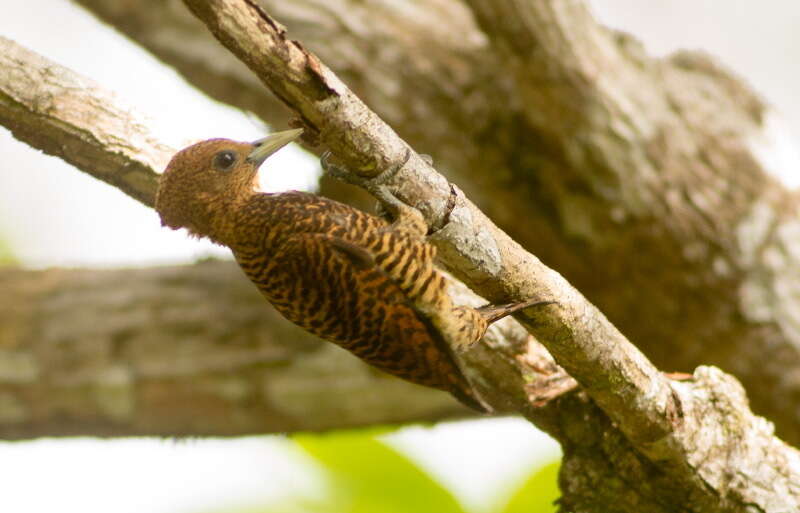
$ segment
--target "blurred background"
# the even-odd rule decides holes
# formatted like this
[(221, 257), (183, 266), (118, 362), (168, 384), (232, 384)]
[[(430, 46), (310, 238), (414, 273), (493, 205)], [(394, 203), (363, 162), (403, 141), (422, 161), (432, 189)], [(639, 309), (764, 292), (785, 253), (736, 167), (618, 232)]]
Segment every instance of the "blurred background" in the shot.
[[(19, 512), (78, 511), (180, 513), (282, 511), (552, 511), (558, 446), (524, 420), (489, 419), (313, 436), (186, 440), (126, 439), (119, 440), (59, 439), (0, 444), (0, 511)], [(28, 267), (124, 267), (189, 262), (205, 257), (231, 258), (226, 250), (160, 227), (156, 214), (114, 189), (19, 142), (0, 127), (0, 153), (4, 158), (0, 179), (0, 260)], [(595, 13), (605, 24), (634, 33), (652, 54), (665, 55), (679, 48), (704, 49), (744, 77), (773, 107), (766, 132), (752, 144), (762, 147), (772, 170), (792, 186), (798, 184), (798, 141), (800, 137), (800, 72), (794, 64), (800, 60), (800, 41), (795, 32), (800, 20), (800, 4), (789, 0), (763, 2), (694, 0), (592, 0)], [(0, 23), (1, 34), (116, 91), (123, 100), (147, 115), (163, 140), (176, 148), (210, 136), (254, 140), (267, 130), (255, 118), (212, 101), (186, 84), (177, 74), (78, 7), (64, 0), (25, 0), (6, 5)], [(261, 183), (266, 190), (313, 189), (317, 184), (318, 163), (294, 146), (275, 156)]]

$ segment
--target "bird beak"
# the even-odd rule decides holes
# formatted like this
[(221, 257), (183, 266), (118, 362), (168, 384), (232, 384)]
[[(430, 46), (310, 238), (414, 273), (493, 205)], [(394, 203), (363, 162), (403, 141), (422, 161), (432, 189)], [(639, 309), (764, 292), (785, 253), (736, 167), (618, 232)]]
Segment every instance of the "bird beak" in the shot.
[(289, 143), (296, 139), (303, 133), (303, 128), (272, 133), (266, 137), (256, 140), (251, 144), (255, 147), (248, 156), (246, 160), (254, 164), (258, 167), (270, 156)]

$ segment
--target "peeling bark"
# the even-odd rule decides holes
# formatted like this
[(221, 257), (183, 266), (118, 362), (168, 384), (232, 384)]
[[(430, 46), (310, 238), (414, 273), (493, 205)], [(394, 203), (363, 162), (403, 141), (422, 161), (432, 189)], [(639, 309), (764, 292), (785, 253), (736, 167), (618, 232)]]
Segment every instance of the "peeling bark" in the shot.
[(800, 466), (800, 454), (775, 437), (773, 424), (750, 413), (743, 387), (734, 379), (713, 367), (699, 367), (690, 382), (673, 383), (672, 388), (682, 407), (681, 424), (668, 444), (681, 445), (683, 452), (655, 460), (646, 457), (630, 443), (598, 408), (592, 406), (584, 394), (575, 394), (562, 397), (538, 412), (540, 423), (558, 438), (565, 452), (559, 482), (564, 496), (559, 500), (560, 511), (603, 513), (631, 512), (664, 513), (693, 512), (780, 513), (796, 511), (800, 505), (800, 483), (797, 470)]

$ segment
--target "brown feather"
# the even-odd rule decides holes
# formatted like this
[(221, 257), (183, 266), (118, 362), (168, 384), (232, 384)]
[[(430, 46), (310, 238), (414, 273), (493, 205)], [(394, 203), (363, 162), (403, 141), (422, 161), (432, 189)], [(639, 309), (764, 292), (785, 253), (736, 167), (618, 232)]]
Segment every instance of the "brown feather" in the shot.
[[(164, 224), (172, 228), (186, 227), (193, 235), (204, 236), (230, 247), (243, 271), (283, 316), (309, 331), (347, 349), (375, 367), (412, 382), (448, 391), (469, 407), (486, 411), (459, 367), (451, 347), (466, 347), (481, 338), (490, 322), (535, 302), (479, 309), (454, 306), (446, 291), (446, 279), (434, 265), (435, 249), (409, 227), (388, 223), (380, 218), (323, 197), (296, 191), (273, 194), (255, 192), (256, 166), (245, 159), (252, 145), (216, 138), (190, 147), (175, 154), (161, 180), (156, 206)], [(214, 158), (222, 151), (234, 151), (238, 160), (230, 170), (215, 169)]]

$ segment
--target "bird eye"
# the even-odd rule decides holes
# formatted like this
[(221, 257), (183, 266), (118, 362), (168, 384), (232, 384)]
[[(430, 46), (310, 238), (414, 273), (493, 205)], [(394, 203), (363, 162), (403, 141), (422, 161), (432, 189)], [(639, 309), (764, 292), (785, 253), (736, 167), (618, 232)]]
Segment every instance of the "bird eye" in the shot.
[(220, 170), (225, 171), (229, 170), (236, 161), (236, 154), (232, 151), (227, 150), (219, 152), (215, 155), (213, 161), (214, 167)]

